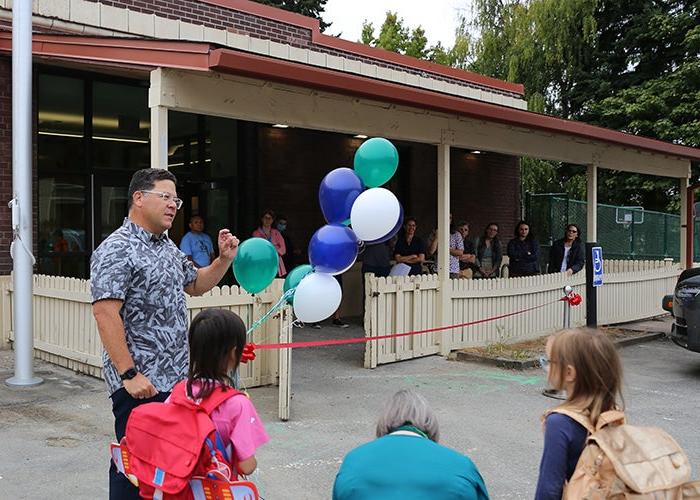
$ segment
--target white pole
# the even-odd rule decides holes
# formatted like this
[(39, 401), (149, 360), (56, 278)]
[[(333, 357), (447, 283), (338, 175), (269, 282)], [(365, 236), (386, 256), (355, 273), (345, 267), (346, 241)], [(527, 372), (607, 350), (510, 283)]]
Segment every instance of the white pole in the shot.
[[(450, 145), (442, 143), (437, 146), (438, 158), (437, 164), (438, 168), (437, 176), (438, 180), (438, 274), (439, 286), (438, 295), (439, 305), (437, 313), (438, 326), (446, 326), (451, 324), (451, 294), (452, 283), (450, 279), (449, 264), (449, 225), (450, 203)], [(440, 354), (447, 357), (451, 350), (452, 331), (448, 330), (441, 333)]]
[(14, 0), (13, 5), (12, 58), (12, 141), (13, 187), (12, 213), (13, 239), (11, 250), (13, 261), (13, 316), (14, 324), (15, 376), (5, 381), (10, 386), (27, 386), (39, 384), (43, 381), (33, 375), (33, 319), (32, 302), (33, 272), (34, 258), (31, 252), (32, 246), (32, 122), (31, 118), (32, 106), (32, 0)]

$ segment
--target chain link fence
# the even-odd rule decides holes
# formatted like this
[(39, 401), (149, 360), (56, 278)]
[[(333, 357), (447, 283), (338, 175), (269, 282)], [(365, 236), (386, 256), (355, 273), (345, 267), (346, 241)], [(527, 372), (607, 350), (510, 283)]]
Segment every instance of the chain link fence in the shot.
[[(641, 207), (625, 207), (602, 204), (598, 204), (598, 241), (604, 249), (605, 257), (610, 259), (655, 260), (670, 258), (677, 262), (680, 258), (680, 215), (646, 210)], [(542, 251), (543, 263), (548, 259), (549, 251), (553, 242), (563, 237), (565, 225), (571, 223), (576, 224), (582, 231), (581, 239), (585, 241), (587, 229), (587, 202), (570, 199), (564, 194), (550, 194), (528, 194), (526, 198), (526, 218), (540, 243)], [(694, 256), (697, 263), (700, 259), (700, 224), (695, 220), (695, 234)]]

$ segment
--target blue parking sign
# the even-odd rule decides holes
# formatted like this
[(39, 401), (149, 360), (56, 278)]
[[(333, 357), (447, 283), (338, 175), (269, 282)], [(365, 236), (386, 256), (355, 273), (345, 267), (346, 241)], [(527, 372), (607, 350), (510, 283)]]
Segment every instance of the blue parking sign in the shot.
[(593, 286), (596, 287), (603, 285), (603, 258), (602, 247), (591, 247), (593, 263)]

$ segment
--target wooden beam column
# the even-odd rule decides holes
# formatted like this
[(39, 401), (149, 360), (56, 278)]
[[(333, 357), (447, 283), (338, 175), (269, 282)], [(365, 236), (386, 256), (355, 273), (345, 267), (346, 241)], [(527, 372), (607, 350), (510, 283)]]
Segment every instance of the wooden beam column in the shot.
[(168, 169), (168, 108), (162, 105), (160, 101), (161, 91), (162, 69), (151, 70), (150, 79), (149, 99), (150, 115), (150, 138), (151, 168)]
[[(451, 324), (451, 305), (452, 285), (449, 272), (449, 243), (450, 189), (450, 145), (443, 143), (438, 145), (437, 177), (438, 181), (438, 205), (437, 209), (438, 219), (438, 277), (439, 281), (438, 296), (439, 304), (437, 310), (437, 326), (445, 326)], [(441, 355), (446, 356), (450, 353), (452, 334), (451, 330), (441, 331), (440, 350)]]

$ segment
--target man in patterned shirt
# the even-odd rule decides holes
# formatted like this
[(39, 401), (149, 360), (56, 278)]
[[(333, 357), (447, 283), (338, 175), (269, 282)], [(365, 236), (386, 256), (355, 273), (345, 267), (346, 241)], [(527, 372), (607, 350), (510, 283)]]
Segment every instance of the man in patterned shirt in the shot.
[[(93, 253), (91, 261), (91, 285), (94, 314), (103, 346), (103, 373), (112, 401), (117, 441), (124, 436), (127, 419), (132, 409), (141, 404), (166, 399), (175, 383), (186, 377), (188, 365), (188, 345), (187, 338), (188, 316), (184, 291), (191, 295), (201, 295), (219, 282), (231, 264), (238, 247), (238, 239), (224, 228), (218, 234), (219, 256), (209, 266), (197, 269), (167, 236), (166, 232), (171, 226), (182, 201), (177, 197), (175, 176), (164, 169), (143, 169), (134, 173), (129, 186), (129, 213), (122, 226), (112, 233)], [(138, 490), (110, 464), (110, 499), (139, 499)]]

